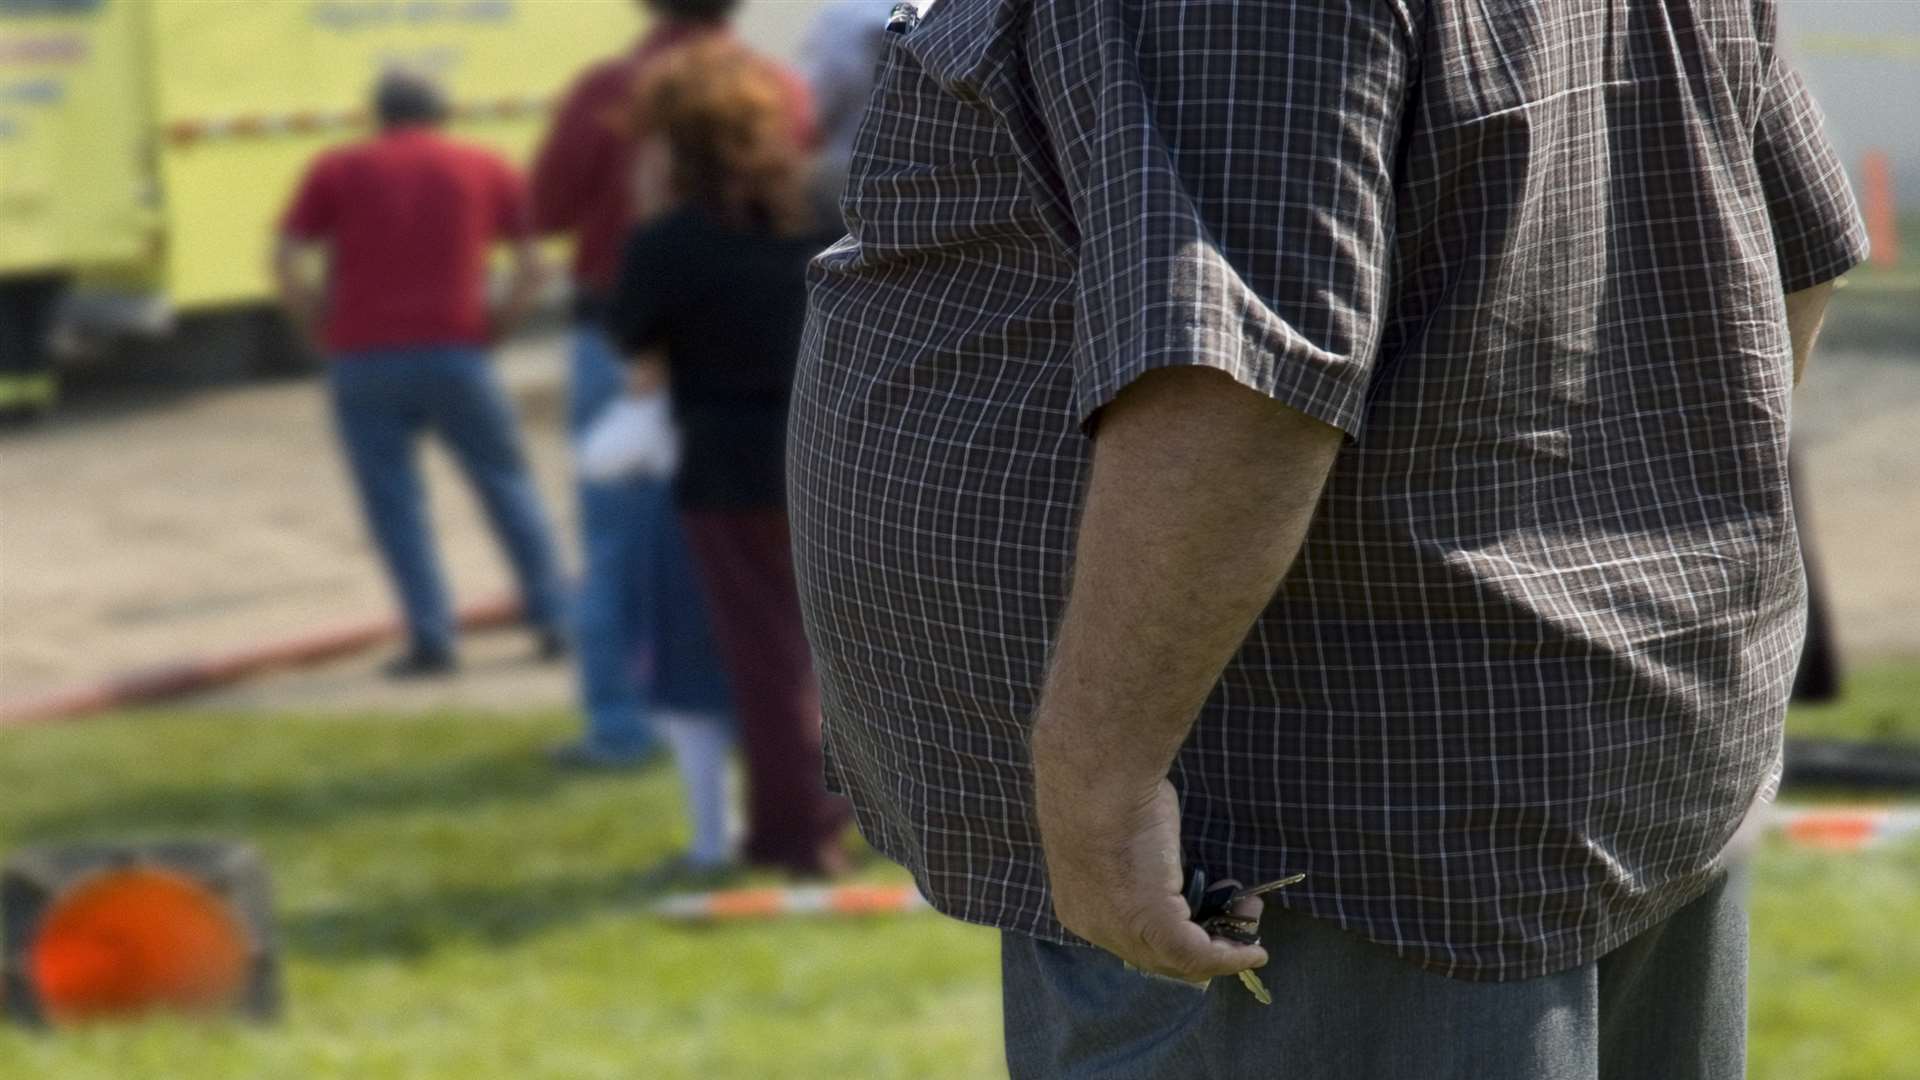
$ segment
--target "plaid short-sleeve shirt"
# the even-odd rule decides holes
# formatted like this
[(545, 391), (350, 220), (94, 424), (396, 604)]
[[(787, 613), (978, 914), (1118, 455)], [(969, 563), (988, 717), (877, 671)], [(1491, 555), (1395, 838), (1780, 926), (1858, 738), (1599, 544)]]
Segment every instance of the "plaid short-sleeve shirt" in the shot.
[(1308, 871), (1278, 902), (1336, 922), (1428, 969), (1473, 980), (1531, 977), (1589, 961), (1670, 913), (1709, 884), (1739, 819), (1775, 776), (1804, 600), (1785, 469), (1791, 366), (1782, 295), (1838, 276), (1864, 253), (1856, 210), (1811, 98), (1773, 50), (1773, 0), (939, 0), (920, 26), (895, 38), (870, 105), (845, 202), (850, 235), (818, 260), (791, 426), (790, 479), (796, 560), (824, 694), (830, 778), (853, 799), (863, 830), (948, 914), (1061, 942), (1031, 815), (1026, 735), (1065, 596), (1095, 412), (1147, 369), (1205, 364), (1349, 434), (1301, 555), (1200, 714), (1174, 768), (1191, 862), (1249, 881)]

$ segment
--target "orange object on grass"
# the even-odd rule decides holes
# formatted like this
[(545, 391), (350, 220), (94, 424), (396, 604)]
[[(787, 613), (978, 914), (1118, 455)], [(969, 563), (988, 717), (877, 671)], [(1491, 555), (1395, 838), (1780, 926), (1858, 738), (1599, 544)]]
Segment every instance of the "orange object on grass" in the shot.
[(674, 895), (663, 898), (652, 906), (655, 914), (668, 919), (694, 921), (758, 919), (793, 917), (890, 915), (929, 910), (929, 905), (913, 885), (850, 885), (757, 888)]
[(840, 914), (876, 914), (893, 913), (911, 909), (919, 899), (919, 893), (910, 886), (850, 885), (835, 890), (830, 902), (831, 910)]
[(204, 1013), (231, 1008), (245, 992), (249, 973), (249, 940), (240, 918), (222, 898), (186, 876), (162, 870), (141, 868), (104, 872), (77, 885), (48, 908), (31, 948), (29, 967), (47, 1018), (60, 1023), (109, 1018), (158, 1010)]
[(1811, 814), (1790, 823), (1785, 830), (1790, 840), (1802, 846), (1843, 850), (1851, 850), (1863, 847), (1871, 840), (1880, 823), (1879, 818), (1871, 814), (1842, 812), (1829, 814)]
[(710, 917), (723, 919), (768, 917), (780, 913), (784, 905), (784, 898), (778, 889), (748, 889), (713, 894), (709, 901)]
[(1864, 156), (1861, 173), (1861, 203), (1871, 249), (1870, 260), (1873, 265), (1884, 267), (1897, 265), (1901, 258), (1893, 179), (1890, 159), (1884, 151), (1872, 150)]

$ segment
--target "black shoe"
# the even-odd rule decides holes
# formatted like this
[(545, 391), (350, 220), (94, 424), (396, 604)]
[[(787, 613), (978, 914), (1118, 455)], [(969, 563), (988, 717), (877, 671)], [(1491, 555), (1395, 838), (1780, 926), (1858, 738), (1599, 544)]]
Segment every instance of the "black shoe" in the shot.
[(34, 426), (47, 419), (51, 410), (30, 406), (0, 406), (0, 431), (8, 431), (23, 430)]
[(443, 677), (456, 673), (458, 667), (457, 658), (449, 651), (416, 648), (387, 664), (382, 670), (385, 677), (395, 680), (406, 680)]
[(569, 636), (561, 630), (549, 628), (539, 631), (536, 650), (536, 659), (542, 663), (555, 663), (566, 659), (572, 654), (572, 645)]

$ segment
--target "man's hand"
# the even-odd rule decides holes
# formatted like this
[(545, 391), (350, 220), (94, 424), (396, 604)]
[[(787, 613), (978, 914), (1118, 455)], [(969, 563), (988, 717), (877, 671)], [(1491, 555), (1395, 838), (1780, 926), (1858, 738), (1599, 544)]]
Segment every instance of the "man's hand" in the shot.
[(629, 367), (626, 380), (626, 393), (634, 397), (645, 397), (666, 391), (671, 383), (665, 356), (657, 351), (649, 351), (629, 358)]
[(538, 306), (541, 294), (548, 278), (547, 270), (533, 235), (529, 232), (514, 240), (512, 247), (512, 265), (502, 297), (492, 314), (489, 335), (490, 344), (500, 345), (519, 329)]
[[(1067, 929), (1145, 972), (1201, 985), (1212, 978), (1263, 966), (1268, 958), (1264, 949), (1212, 937), (1192, 920), (1184, 895), (1178, 798), (1172, 785), (1164, 778), (1141, 790), (1098, 790), (1070, 779), (1071, 769), (1036, 746), (1037, 813), (1051, 882), (1055, 913)], [(1262, 902), (1250, 898), (1235, 913), (1258, 918)]]
[(324, 293), (310, 280), (304, 263), (310, 243), (291, 235), (284, 234), (277, 239), (272, 257), (272, 274), (280, 303), (295, 331), (306, 344), (317, 352), (324, 351), (320, 337), (320, 328), (324, 318)]
[(300, 342), (315, 353), (323, 353), (325, 349), (322, 330), (325, 318), (325, 313), (317, 299), (304, 302), (283, 302), (288, 319)]

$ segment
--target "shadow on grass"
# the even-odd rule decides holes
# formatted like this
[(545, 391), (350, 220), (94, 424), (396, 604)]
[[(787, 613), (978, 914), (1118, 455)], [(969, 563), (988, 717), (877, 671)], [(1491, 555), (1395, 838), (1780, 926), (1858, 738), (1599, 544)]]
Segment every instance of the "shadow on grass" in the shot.
[(1847, 671), (1841, 697), (1833, 703), (1794, 705), (1787, 718), (1787, 730), (1790, 737), (1840, 739), (1920, 749), (1920, 664), (1912, 661), (1889, 661)]
[(19, 820), (8, 831), (14, 841), (33, 843), (140, 832), (202, 830), (251, 832), (321, 826), (358, 817), (416, 811), (464, 811), (495, 803), (536, 799), (550, 795), (577, 778), (560, 773), (525, 750), (399, 769), (347, 775), (331, 774), (254, 784), (198, 784), (175, 787), (151, 787)]
[(515, 884), (441, 888), (409, 896), (378, 898), (362, 903), (291, 913), (282, 919), (280, 936), (288, 952), (318, 963), (343, 962), (380, 958), (419, 959), (450, 945), (469, 944), (503, 948), (595, 915), (613, 913), (643, 916), (653, 900), (676, 888), (672, 879), (643, 870), (625, 869), (595, 876), (561, 878)]

